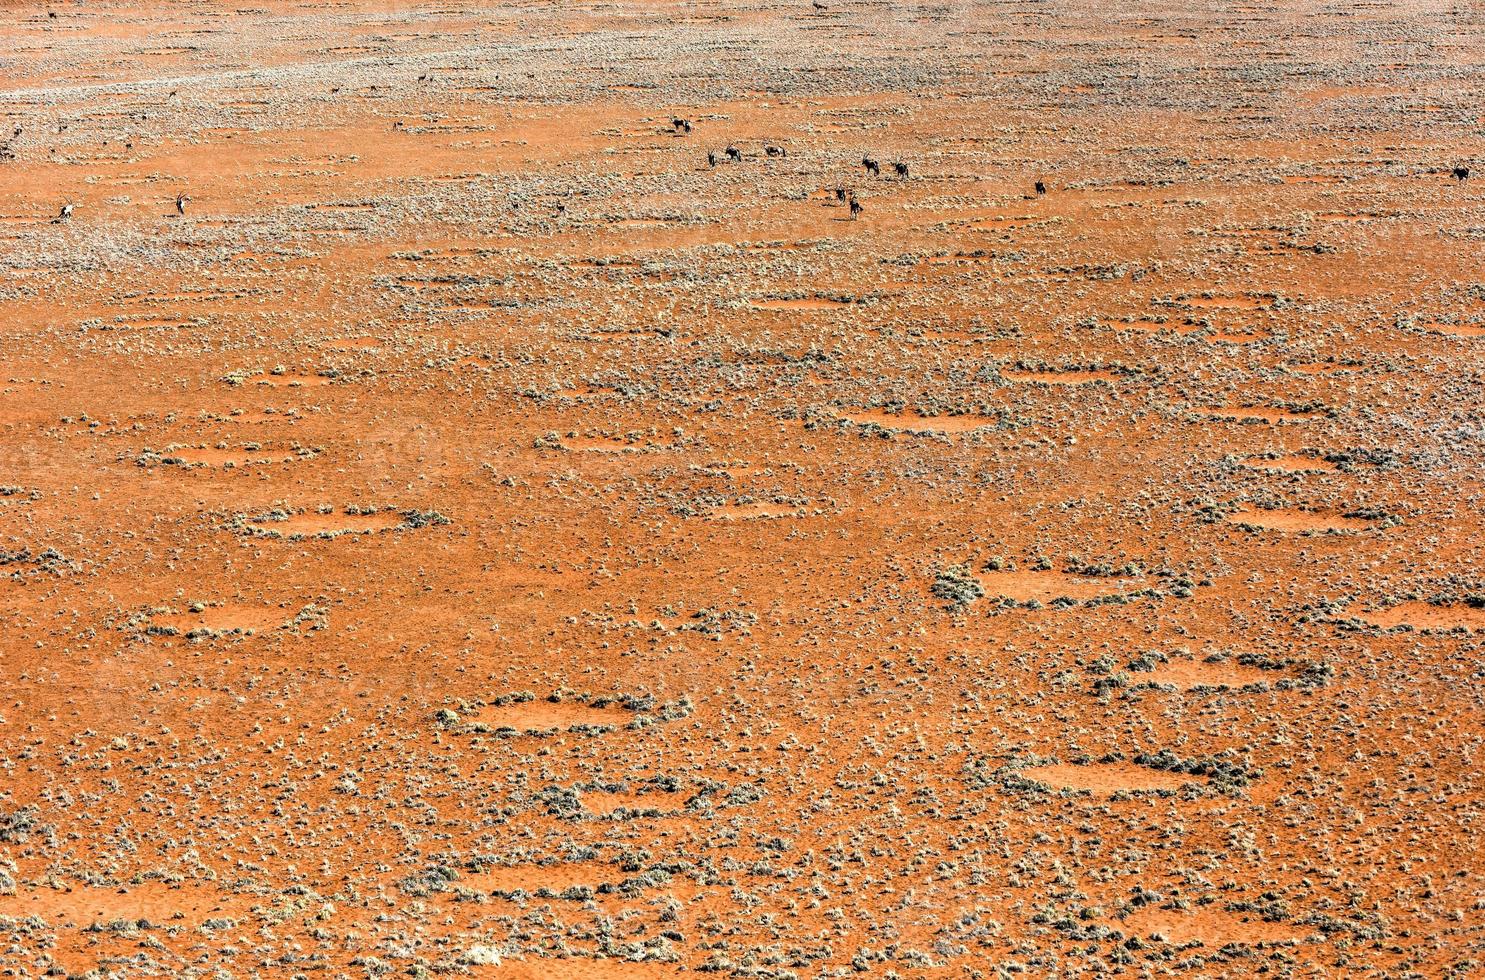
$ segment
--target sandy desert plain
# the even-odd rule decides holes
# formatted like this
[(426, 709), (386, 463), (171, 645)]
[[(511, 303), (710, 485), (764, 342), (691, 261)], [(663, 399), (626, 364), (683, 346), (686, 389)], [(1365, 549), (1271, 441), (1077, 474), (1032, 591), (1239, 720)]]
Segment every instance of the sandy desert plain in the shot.
[(1469, 2), (694, 2), (58, 2), (0, 2), (0, 969), (4, 977), (518, 978), (1485, 977), (1485, 788), (1481, 782), (1485, 606), (1485, 7)]

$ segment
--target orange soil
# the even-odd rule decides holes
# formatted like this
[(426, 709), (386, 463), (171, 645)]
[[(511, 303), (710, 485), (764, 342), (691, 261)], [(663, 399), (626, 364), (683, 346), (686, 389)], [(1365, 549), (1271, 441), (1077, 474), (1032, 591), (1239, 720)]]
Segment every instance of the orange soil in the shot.
[[(653, 978), (903, 976), (1461, 976), (1485, 961), (1478, 746), (1484, 498), (1480, 453), (1485, 25), (1471, 4), (1111, 4), (657, 3), (32, 4), (0, 1), (0, 974), (20, 976)], [(1202, 761), (1201, 778), (1138, 763), (1035, 762), (1158, 756)]]

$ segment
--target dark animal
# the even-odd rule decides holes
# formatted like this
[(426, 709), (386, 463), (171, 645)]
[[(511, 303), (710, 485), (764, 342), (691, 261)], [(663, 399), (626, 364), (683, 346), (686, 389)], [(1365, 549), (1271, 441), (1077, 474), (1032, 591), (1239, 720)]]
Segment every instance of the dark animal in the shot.
[(784, 148), (772, 145), (769, 145), (764, 148), (768, 157), (787, 157), (787, 152)]
[(1452, 171), (1453, 175), (1457, 181), (1462, 182), (1468, 179), (1470, 175), (1470, 168), (1463, 166), (1455, 166)]
[(895, 173), (898, 177), (906, 179), (909, 175), (909, 167), (907, 163), (903, 162), (897, 162), (893, 164)]
[(834, 191), (834, 195), (837, 203), (845, 203), (847, 199), (847, 190), (843, 187), (836, 187)]
[(737, 147), (729, 145), (726, 149), (726, 155), (735, 162), (742, 162), (742, 153)]
[(865, 209), (858, 199), (852, 196), (849, 201), (851, 220), (857, 220), (860, 213)]
[(1035, 182), (1035, 193), (1039, 196), (1045, 195), (1047, 191), (1045, 183), (1039, 180)]
[(878, 161), (869, 157), (862, 158), (862, 165), (866, 171), (876, 176), (880, 176), (880, 167)]
[(688, 135), (692, 130), (692, 124), (687, 120), (679, 118), (672, 118), (672, 124), (673, 130), (677, 132), (683, 132)]
[(51, 223), (56, 224), (68, 221), (74, 212), (75, 206), (69, 199), (63, 205), (58, 215)]
[(178, 215), (184, 216), (186, 212), (186, 205), (190, 202), (191, 198), (187, 195), (183, 193), (178, 193), (175, 202), (176, 208)]
[(709, 166), (714, 168), (717, 164), (718, 160), (715, 151), (708, 151), (707, 156), (707, 161)]

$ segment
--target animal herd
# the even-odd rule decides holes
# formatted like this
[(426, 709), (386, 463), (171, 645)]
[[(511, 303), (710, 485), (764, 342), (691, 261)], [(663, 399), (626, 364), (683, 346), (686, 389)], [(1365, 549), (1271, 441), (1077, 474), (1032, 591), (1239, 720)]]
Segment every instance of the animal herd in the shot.
[[(856, 197), (854, 190), (835, 188), (836, 203), (848, 203), (852, 219), (856, 219), (864, 209)], [(671, 117), (671, 130), (678, 135), (691, 135), (694, 123), (681, 117)], [(881, 177), (881, 163), (875, 158), (867, 154), (860, 161), (866, 173), (874, 177)], [(75, 210), (75, 204), (67, 198), (52, 223), (56, 224), (69, 221)], [(769, 158), (788, 158), (787, 148), (773, 144), (764, 144), (764, 153)], [(910, 167), (906, 161), (894, 161), (891, 166), (896, 177), (905, 180), (910, 178)], [(741, 150), (735, 145), (729, 144), (722, 153), (732, 163), (742, 163), (744, 158)], [(1450, 172), (1456, 181), (1462, 183), (1469, 179), (1472, 170), (1466, 166), (1454, 166)], [(183, 217), (191, 198), (182, 192), (175, 199), (176, 214)], [(0, 144), (0, 163), (15, 159), (14, 150), (8, 144)], [(714, 168), (722, 161), (716, 151), (708, 150), (706, 156), (708, 167)], [(1045, 196), (1048, 191), (1046, 183), (1040, 179), (1034, 182), (1035, 196)], [(403, 130), (403, 123), (399, 120), (393, 123), (393, 130)], [(419, 77), (420, 83), (428, 80), (432, 76), (425, 74)], [(17, 128), (14, 135), (19, 136), (22, 129)]]

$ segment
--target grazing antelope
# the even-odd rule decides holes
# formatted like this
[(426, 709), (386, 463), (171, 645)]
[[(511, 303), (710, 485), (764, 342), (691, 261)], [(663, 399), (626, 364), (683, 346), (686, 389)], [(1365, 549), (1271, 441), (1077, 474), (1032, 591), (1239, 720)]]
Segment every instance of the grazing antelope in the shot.
[(862, 165), (866, 171), (876, 176), (880, 176), (880, 167), (878, 161), (870, 157), (863, 157), (862, 161)]
[(742, 153), (738, 148), (730, 144), (726, 149), (726, 154), (732, 161), (740, 163), (742, 160)]
[(707, 160), (709, 167), (715, 168), (718, 162), (718, 159), (715, 151), (708, 151), (707, 156)]
[(1461, 183), (1469, 178), (1470, 174), (1470, 168), (1463, 166), (1455, 166), (1452, 172), (1455, 179)]
[(689, 134), (692, 130), (692, 125), (690, 121), (682, 118), (672, 118), (672, 127), (675, 132)]
[(57, 224), (69, 221), (75, 210), (75, 205), (69, 199), (66, 200), (57, 217), (53, 219), (52, 223)]
[(858, 216), (864, 210), (863, 206), (853, 193), (849, 200), (849, 204), (851, 220), (857, 220)]
[(175, 204), (178, 215), (183, 216), (186, 214), (186, 206), (192, 199), (183, 192), (176, 195)]
[(847, 200), (847, 189), (839, 186), (834, 189), (834, 195), (836, 203), (845, 203)]
[(1037, 196), (1044, 196), (1047, 191), (1046, 184), (1042, 181), (1039, 180), (1035, 182), (1034, 188)]
[(766, 155), (770, 157), (787, 157), (787, 152), (784, 148), (768, 144), (765, 148)]
[(908, 178), (909, 174), (909, 167), (907, 163), (899, 161), (893, 164), (894, 170), (897, 176), (904, 179)]

